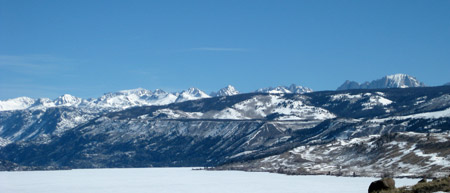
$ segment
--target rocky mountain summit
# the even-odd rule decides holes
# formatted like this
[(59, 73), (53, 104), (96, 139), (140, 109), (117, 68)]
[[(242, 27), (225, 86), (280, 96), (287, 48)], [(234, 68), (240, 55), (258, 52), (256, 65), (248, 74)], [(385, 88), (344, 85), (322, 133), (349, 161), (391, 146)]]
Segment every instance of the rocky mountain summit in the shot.
[(211, 97), (204, 92), (197, 88), (189, 88), (188, 90), (182, 91), (183, 92), (179, 93), (177, 99), (173, 102), (182, 102), (190, 100), (194, 100), (203, 98), (207, 98)]
[(361, 84), (357, 82), (348, 80), (343, 83), (337, 90), (361, 89), (371, 89), (392, 88), (402, 88), (419, 87), (423, 87), (426, 85), (425, 84), (419, 81), (414, 77), (404, 74), (396, 74), (392, 75), (389, 75), (384, 77), (380, 79), (369, 82), (366, 82)]
[(217, 92), (212, 92), (210, 96), (216, 97), (223, 96), (230, 96), (239, 94), (240, 92), (236, 90), (236, 88), (230, 85), (227, 86), (221, 89)]

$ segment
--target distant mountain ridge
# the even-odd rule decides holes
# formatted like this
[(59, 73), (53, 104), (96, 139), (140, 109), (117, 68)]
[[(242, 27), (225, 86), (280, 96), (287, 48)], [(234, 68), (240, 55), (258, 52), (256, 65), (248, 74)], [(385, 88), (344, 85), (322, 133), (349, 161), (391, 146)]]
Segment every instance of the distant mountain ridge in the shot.
[(0, 101), (0, 111), (32, 109), (43, 109), (55, 107), (72, 107), (96, 110), (100, 110), (104, 109), (109, 111), (115, 109), (120, 110), (135, 106), (152, 105), (163, 105), (172, 103), (176, 101), (180, 95), (179, 93), (171, 94), (173, 93), (168, 93), (159, 89), (152, 91), (140, 88), (136, 88), (138, 89), (124, 90), (112, 93), (107, 93), (98, 98), (84, 99), (67, 94), (60, 96), (53, 100), (46, 98), (33, 99), (28, 97), (21, 97)]
[[(72, 107), (88, 109), (90, 111), (115, 111), (137, 106), (164, 105), (192, 100), (196, 100), (205, 98), (236, 95), (241, 93), (234, 87), (229, 85), (216, 92), (213, 92), (209, 95), (197, 88), (190, 88), (184, 91), (171, 93), (158, 89), (153, 91), (141, 88), (126, 90), (115, 92), (107, 93), (97, 98), (85, 99), (73, 96), (69, 94), (65, 94), (53, 100), (46, 98), (35, 99), (27, 97), (21, 97), (0, 101), (0, 111), (4, 111), (30, 109), (41, 109), (57, 107)], [(357, 82), (348, 80), (336, 90), (362, 89), (396, 88), (423, 87), (426, 85), (419, 81), (414, 77), (406, 74), (395, 74), (386, 76), (380, 79), (369, 82), (366, 82), (361, 84)], [(311, 88), (293, 84), (289, 86), (282, 86), (261, 88), (253, 92), (257, 93), (282, 94), (301, 94), (314, 92)], [(449, 85), (450, 83), (444, 84)]]
[(393, 88), (400, 88), (421, 87), (425, 87), (426, 85), (418, 80), (414, 77), (409, 75), (403, 74), (393, 74), (395, 75), (390, 75), (383, 77), (380, 79), (369, 82), (366, 82), (361, 84), (357, 82), (348, 80), (344, 82), (341, 86), (336, 89), (338, 90), (362, 89), (372, 89)]
[[(196, 100), (206, 98), (224, 96), (231, 96), (241, 93), (234, 87), (229, 85), (216, 92), (212, 92), (210, 96), (198, 88), (190, 88), (184, 91), (171, 93), (158, 89), (153, 91), (142, 88), (133, 89), (107, 93), (97, 98), (84, 99), (67, 94), (60, 96), (53, 100), (46, 98), (35, 99), (27, 97), (21, 97), (0, 101), (0, 111), (5, 111), (31, 109), (43, 109), (57, 107), (70, 107), (81, 108), (90, 111), (115, 111), (138, 106), (164, 105), (192, 100)], [(302, 93), (313, 92), (309, 88), (293, 84), (289, 87), (281, 86), (274, 88), (270, 87), (264, 89), (260, 89), (256, 92), (265, 93)]]

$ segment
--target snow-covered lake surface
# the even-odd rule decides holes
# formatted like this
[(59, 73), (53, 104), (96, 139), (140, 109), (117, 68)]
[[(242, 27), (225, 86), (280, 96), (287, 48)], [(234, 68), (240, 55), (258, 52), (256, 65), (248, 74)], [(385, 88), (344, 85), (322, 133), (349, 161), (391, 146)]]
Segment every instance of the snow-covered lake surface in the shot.
[[(355, 193), (360, 193), (367, 192), (368, 186), (377, 178), (356, 177), (358, 178), (344, 177), (322, 176), (289, 176), (280, 174), (266, 173), (231, 171), (195, 171), (190, 168), (137, 168), (133, 169), (90, 169), (59, 171), (36, 171), (14, 172), (0, 172), (0, 193), (70, 193), (74, 192), (91, 193), (99, 193), (103, 192), (114, 193), (183, 193), (191, 192), (196, 193), (313, 193), (334, 193), (338, 192)], [(396, 179), (396, 186), (411, 185), (416, 183), (418, 179)]]

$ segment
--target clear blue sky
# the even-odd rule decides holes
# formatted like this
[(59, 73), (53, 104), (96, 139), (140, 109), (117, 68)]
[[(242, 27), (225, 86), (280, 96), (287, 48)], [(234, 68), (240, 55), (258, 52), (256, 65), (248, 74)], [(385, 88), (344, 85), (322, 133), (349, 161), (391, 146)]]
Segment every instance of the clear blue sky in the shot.
[(50, 1), (0, 0), (0, 100), (22, 96), (54, 98), (66, 93), (85, 98), (98, 97), (104, 93), (140, 87), (153, 90), (159, 88), (168, 91), (179, 91), (192, 87), (197, 87), (209, 93), (230, 84), (245, 93), (263, 87), (294, 84), (306, 86), (316, 90), (334, 90), (346, 80), (362, 81), (377, 79), (389, 74), (404, 73), (412, 75), (431, 86), (440, 85), (450, 81), (450, 1), (445, 0), (367, 1), (317, 1), (313, 0), (273, 1), (231, 1), (173, 1), (169, 0), (153, 1), (90, 1), (70, 1), (60, 0)]

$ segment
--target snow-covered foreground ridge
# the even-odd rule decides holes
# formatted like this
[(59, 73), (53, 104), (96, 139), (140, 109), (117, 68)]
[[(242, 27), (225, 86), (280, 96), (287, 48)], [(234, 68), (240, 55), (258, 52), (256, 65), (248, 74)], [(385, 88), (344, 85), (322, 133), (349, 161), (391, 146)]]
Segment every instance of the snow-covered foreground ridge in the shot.
[[(227, 171), (195, 171), (190, 168), (141, 168), (137, 169), (92, 169), (61, 171), (8, 172), (0, 172), (0, 186), (3, 193), (38, 193), (59, 192), (72, 193), (70, 192), (96, 193), (100, 192), (117, 193), (127, 193), (131, 192), (148, 193), (184, 193), (188, 192), (203, 193), (230, 193), (243, 192), (250, 193), (254, 192), (261, 193), (272, 193), (276, 192), (287, 193), (307, 192), (312, 193), (333, 193), (338, 192), (355, 193), (366, 192), (369, 184), (377, 178), (351, 178), (327, 176), (291, 176), (267, 173), (258, 173)], [(397, 186), (411, 185), (416, 183), (419, 179), (395, 179)]]
[[(450, 86), (415, 88), (313, 92), (301, 94), (285, 93), (250, 93), (190, 100), (163, 105), (137, 106), (123, 110), (101, 111), (71, 106), (61, 106), (0, 112), (0, 170), (18, 170), (64, 168), (146, 167), (153, 166), (215, 166), (224, 165), (234, 169), (271, 171), (300, 174), (332, 174), (377, 176), (385, 170), (396, 171), (396, 175), (421, 176), (429, 173), (436, 174), (449, 173), (447, 163), (450, 163), (450, 144), (448, 138), (450, 127)], [(191, 93), (201, 94), (193, 89)]]

